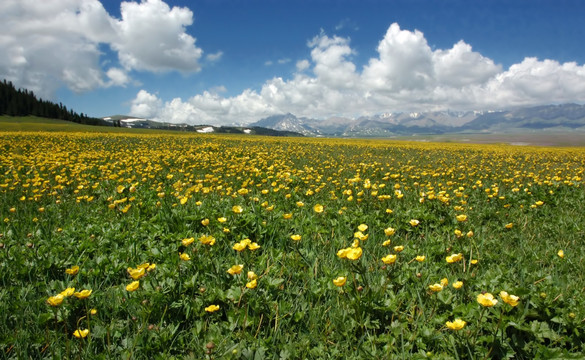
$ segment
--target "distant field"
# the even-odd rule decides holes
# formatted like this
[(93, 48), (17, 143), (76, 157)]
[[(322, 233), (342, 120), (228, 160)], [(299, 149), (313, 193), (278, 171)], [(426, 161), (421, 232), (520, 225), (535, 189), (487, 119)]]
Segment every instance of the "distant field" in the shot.
[(37, 131), (60, 132), (130, 132), (137, 133), (153, 131), (146, 129), (134, 129), (109, 127), (85, 125), (67, 121), (55, 119), (42, 118), (33, 116), (20, 117), (4, 116), (0, 116), (0, 131)]
[[(562, 131), (557, 132), (520, 132), (508, 134), (455, 134), (406, 136), (388, 139), (394, 141), (437, 142), (481, 144), (506, 144), (518, 146), (542, 146), (565, 147), (585, 147), (585, 133)], [(171, 135), (175, 132), (166, 130), (121, 128), (83, 125), (61, 120), (42, 118), (32, 116), (20, 117), (0, 116), (0, 131), (48, 131), (52, 132), (59, 131), (69, 132), (128, 133), (142, 133), (149, 134), (160, 132)]]

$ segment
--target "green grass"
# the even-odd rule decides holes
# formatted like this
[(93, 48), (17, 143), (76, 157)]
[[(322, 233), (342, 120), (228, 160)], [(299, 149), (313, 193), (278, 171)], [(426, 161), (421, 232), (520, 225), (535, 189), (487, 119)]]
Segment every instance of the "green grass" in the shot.
[[(585, 351), (584, 319), (585, 255), (583, 241), (585, 150), (397, 142), (218, 136), (152, 132), (142, 133), (25, 132), (0, 134), (0, 352), (4, 358), (261, 359), (386, 359), (583, 358)], [(69, 287), (93, 290), (85, 300), (68, 295), (57, 307), (46, 302)], [(137, 291), (126, 290), (133, 280), (127, 270), (146, 263), (157, 265), (140, 278)], [(356, 245), (363, 251), (357, 260), (343, 259), (338, 251)], [(476, 297), (483, 292), (492, 293), (499, 302), (493, 307), (482, 307)], [(519, 297), (518, 306), (508, 305), (499, 295), (502, 290)], [(233, 250), (244, 238), (261, 245), (258, 249)], [(447, 322), (459, 318), (467, 323), (461, 330), (448, 329)], [(77, 328), (91, 330), (83, 340), (72, 335)], [(437, 293), (428, 287), (445, 279), (449, 282)], [(227, 270), (238, 263), (244, 266), (240, 274), (230, 275)], [(250, 287), (249, 270), (258, 276), (256, 288)], [(386, 265), (381, 259), (395, 253), (397, 262)], [(447, 256), (461, 253), (462, 260), (448, 264)], [(332, 279), (345, 276), (346, 284), (337, 288)], [(204, 310), (212, 304), (220, 307), (215, 313)], [(203, 243), (207, 235), (215, 238), (213, 245)], [(78, 274), (65, 272), (77, 264)], [(361, 223), (369, 227), (356, 235)], [(180, 254), (188, 254), (191, 260), (181, 260)], [(451, 286), (461, 280), (461, 289)]]

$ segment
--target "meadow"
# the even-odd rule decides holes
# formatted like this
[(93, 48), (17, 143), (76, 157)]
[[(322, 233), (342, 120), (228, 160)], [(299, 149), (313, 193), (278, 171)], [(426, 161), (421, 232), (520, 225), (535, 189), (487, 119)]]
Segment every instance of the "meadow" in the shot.
[(585, 351), (584, 183), (585, 149), (330, 139), (276, 138), (128, 132), (3, 132), (0, 137), (0, 358), (231, 359), (387, 359), (584, 358)]

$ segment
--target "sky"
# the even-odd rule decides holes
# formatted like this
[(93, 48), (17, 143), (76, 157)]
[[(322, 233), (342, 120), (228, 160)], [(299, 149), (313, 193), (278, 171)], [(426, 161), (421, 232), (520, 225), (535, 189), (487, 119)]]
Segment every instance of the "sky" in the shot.
[(0, 5), (0, 78), (12, 81), (15, 86), (31, 90), (40, 97), (65, 104), (68, 108), (97, 117), (121, 114), (176, 123), (223, 125), (251, 123), (271, 115), (289, 113), (322, 120), (333, 116), (354, 117), (393, 112), (492, 110), (570, 102), (585, 103), (585, 0), (391, 0), (140, 0), (130, 1), (90, 0), (1, 0)]

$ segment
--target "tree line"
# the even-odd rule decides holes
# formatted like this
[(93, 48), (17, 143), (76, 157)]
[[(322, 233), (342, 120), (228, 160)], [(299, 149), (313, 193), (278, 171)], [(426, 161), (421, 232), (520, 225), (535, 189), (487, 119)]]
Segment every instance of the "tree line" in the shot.
[(69, 109), (61, 103), (57, 104), (52, 102), (41, 99), (37, 99), (33, 92), (26, 89), (16, 89), (12, 83), (5, 79), (0, 84), (0, 115), (19, 116), (36, 116), (45, 118), (58, 119), (83, 124), (113, 126), (105, 120), (98, 118), (90, 117), (85, 114), (75, 112), (71, 109)]

